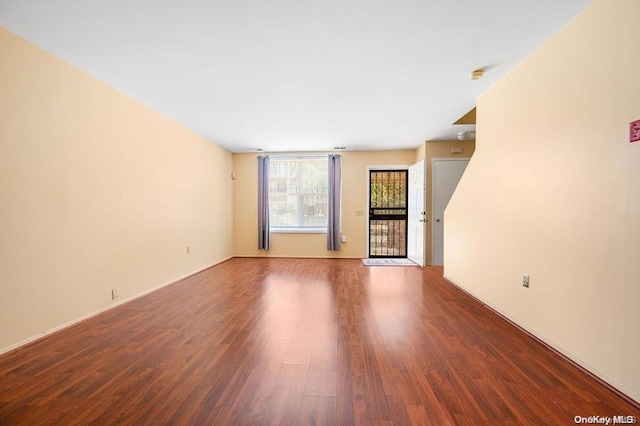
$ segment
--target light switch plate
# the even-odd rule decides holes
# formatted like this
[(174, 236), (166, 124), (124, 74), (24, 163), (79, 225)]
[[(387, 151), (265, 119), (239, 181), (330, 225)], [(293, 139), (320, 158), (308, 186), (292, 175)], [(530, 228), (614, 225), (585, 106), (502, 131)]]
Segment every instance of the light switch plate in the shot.
[(636, 120), (636, 121), (630, 123), (630, 138), (629, 142), (633, 142), (640, 141), (640, 120)]

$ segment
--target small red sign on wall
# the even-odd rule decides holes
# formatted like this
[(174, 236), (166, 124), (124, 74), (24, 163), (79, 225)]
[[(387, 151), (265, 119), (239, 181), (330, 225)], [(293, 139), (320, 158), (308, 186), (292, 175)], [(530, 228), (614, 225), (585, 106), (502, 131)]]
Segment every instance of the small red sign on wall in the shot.
[(636, 121), (630, 123), (630, 142), (633, 142), (640, 141), (640, 120), (636, 120)]

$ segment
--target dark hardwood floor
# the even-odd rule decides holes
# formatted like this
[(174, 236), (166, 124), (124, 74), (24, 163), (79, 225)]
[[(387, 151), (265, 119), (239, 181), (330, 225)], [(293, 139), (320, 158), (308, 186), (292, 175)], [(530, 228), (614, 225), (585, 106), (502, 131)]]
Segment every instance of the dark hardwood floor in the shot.
[(359, 260), (282, 259), (238, 259), (234, 259), (16, 350), (0, 356), (0, 425), (146, 424), (284, 424), (381, 424), (393, 425), (416, 424), (574, 424), (574, 417), (631, 415), (640, 418), (640, 411), (443, 279), (441, 268), (395, 267), (364, 267)]

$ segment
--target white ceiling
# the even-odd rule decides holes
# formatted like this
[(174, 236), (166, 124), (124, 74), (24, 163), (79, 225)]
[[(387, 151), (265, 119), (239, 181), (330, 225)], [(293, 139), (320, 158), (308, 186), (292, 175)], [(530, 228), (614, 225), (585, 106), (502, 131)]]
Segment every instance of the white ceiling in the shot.
[[(261, 148), (267, 151), (297, 151), (328, 150), (340, 145), (354, 150), (415, 148), (425, 140), (454, 138), (458, 131), (474, 128), (451, 124), (475, 106), (475, 98), (585, 8), (591, 0), (157, 0), (0, 0), (0, 25), (56, 55), (235, 153)], [(471, 81), (469, 72), (482, 67), (488, 68), (483, 80)]]

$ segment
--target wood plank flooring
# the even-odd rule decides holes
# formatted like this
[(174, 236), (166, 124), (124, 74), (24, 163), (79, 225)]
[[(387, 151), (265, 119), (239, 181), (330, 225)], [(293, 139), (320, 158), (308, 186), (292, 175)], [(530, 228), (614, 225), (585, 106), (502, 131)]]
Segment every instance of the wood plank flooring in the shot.
[(574, 424), (574, 417), (630, 415), (640, 419), (640, 411), (447, 282), (438, 268), (398, 267), (366, 267), (358, 260), (286, 259), (235, 259), (227, 261), (178, 283), (104, 313), (0, 357), (0, 425), (150, 424), (381, 425), (433, 424)]

